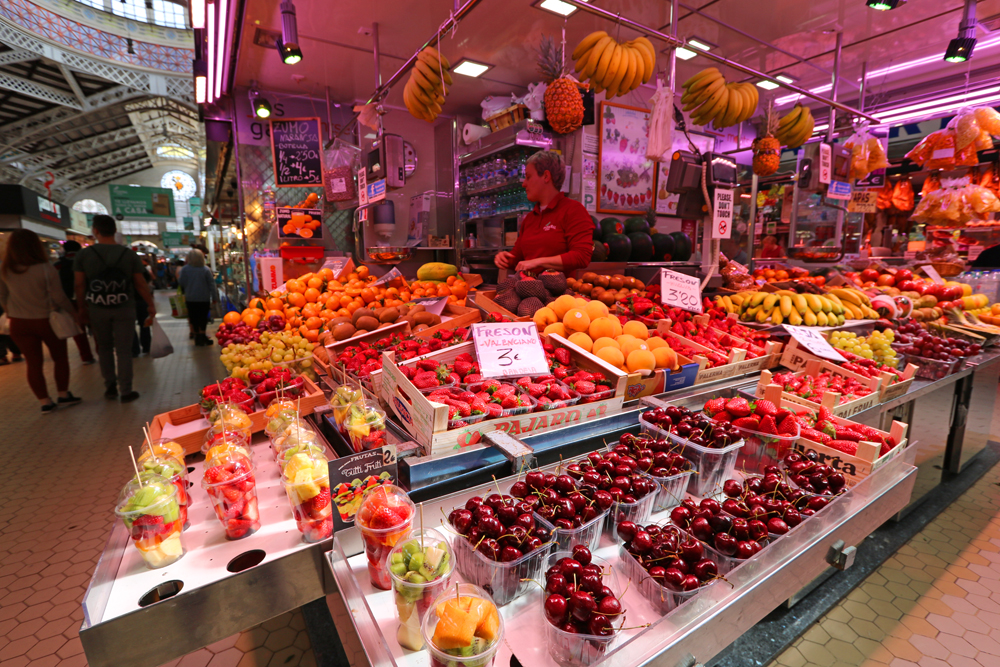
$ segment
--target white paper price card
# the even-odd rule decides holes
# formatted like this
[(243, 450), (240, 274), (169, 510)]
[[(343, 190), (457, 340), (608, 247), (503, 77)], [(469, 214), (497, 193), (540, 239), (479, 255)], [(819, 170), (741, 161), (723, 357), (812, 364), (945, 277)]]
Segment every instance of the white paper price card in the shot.
[(814, 355), (837, 362), (847, 361), (814, 327), (804, 327), (800, 326), (784, 325), (784, 327), (795, 340)]
[(544, 353), (536, 325), (532, 322), (511, 322), (507, 323), (481, 323), (472, 325), (473, 339), (481, 371), (484, 377), (504, 377), (549, 374), (549, 366)]
[(924, 265), (920, 267), (923, 271), (934, 283), (941, 284), (945, 282), (933, 266), (929, 265)]
[(664, 305), (676, 307), (692, 312), (698, 313), (702, 312), (701, 286), (699, 278), (661, 268), (661, 299)]

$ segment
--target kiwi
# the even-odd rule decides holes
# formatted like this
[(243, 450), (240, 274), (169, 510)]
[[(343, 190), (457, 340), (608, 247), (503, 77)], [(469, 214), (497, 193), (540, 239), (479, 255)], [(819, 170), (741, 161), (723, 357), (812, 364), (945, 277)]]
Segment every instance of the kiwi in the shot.
[(612, 306), (616, 301), (617, 294), (614, 292), (609, 290), (601, 293), (601, 295), (597, 299), (607, 306)]
[(609, 276), (603, 275), (599, 275), (594, 282), (595, 285), (606, 289), (609, 287), (610, 281)]
[(399, 315), (399, 317), (405, 317), (409, 312), (411, 307), (405, 304), (396, 307)]
[(428, 325), (424, 324), (417, 324), (413, 329), (413, 333), (417, 333), (425, 330), (429, 328)]
[(342, 323), (335, 326), (333, 330), (333, 336), (335, 340), (340, 341), (345, 340), (355, 335), (356, 329), (351, 323)]
[(376, 330), (380, 324), (379, 320), (372, 316), (363, 316), (356, 319), (355, 324), (358, 329), (364, 329), (370, 331)]
[(623, 286), (630, 289), (634, 287), (635, 278), (631, 276), (625, 276), (624, 279)]
[(416, 304), (411, 307), (408, 314), (414, 314), (419, 312), (423, 312), (427, 309), (421, 304)]
[(593, 272), (587, 272), (582, 275), (580, 280), (585, 283), (589, 283), (593, 284), (598, 278), (597, 274)]
[(624, 285), (624, 277), (616, 274), (609, 279), (609, 287), (613, 289), (620, 290)]
[(395, 323), (393, 322), (383, 322), (376, 328), (378, 329), (382, 329), (393, 325)]
[[(352, 318), (352, 323), (357, 327), (359, 326), (358, 323), (361, 318), (366, 317), (372, 318), (377, 320), (375, 314), (371, 309), (367, 308), (360, 308), (354, 312)], [(370, 327), (373, 329), (376, 327)]]
[(582, 295), (586, 296), (590, 296), (592, 292), (594, 286), (589, 282), (585, 282), (579, 286), (577, 291), (581, 293)]
[(433, 326), (437, 324), (440, 324), (441, 320), (440, 316), (424, 311), (414, 314), (414, 319), (417, 324), (424, 324), (429, 326)]
[(338, 317), (331, 320), (328, 326), (334, 328), (338, 325), (343, 324), (353, 324), (352, 318), (348, 317)]
[(646, 285), (640, 280), (636, 278), (633, 278), (634, 282), (633, 287), (639, 290), (645, 290)]
[(390, 324), (395, 322), (399, 317), (399, 311), (394, 307), (388, 307), (383, 309), (379, 315), (380, 322)]

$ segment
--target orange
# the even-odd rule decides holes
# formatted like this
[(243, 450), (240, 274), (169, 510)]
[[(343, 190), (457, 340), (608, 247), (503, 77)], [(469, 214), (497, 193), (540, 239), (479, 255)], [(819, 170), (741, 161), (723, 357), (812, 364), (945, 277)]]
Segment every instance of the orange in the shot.
[(348, 311), (352, 314), (360, 308), (361, 308), (361, 304), (360, 304), (355, 301), (351, 301), (346, 307)]
[(276, 315), (283, 318), (283, 312), (278, 309), (270, 309), (265, 311), (264, 310), (263, 318), (269, 318), (272, 316)]
[(457, 280), (454, 284), (451, 285), (451, 290), (454, 295), (460, 299), (465, 298), (468, 293), (468, 286), (466, 282), (461, 280)]
[(316, 330), (320, 329), (323, 325), (323, 319), (317, 316), (312, 316), (305, 321), (305, 325), (308, 329), (312, 329)]
[(645, 340), (650, 336), (646, 325), (638, 321), (632, 320), (625, 323), (623, 327), (623, 333), (631, 335), (640, 340)]
[(349, 282), (358, 280), (359, 276), (358, 272), (354, 271), (349, 274), (347, 278)]
[(328, 309), (324, 309), (318, 314), (324, 321), (328, 321), (336, 317), (337, 317), (335, 311)]
[(332, 269), (328, 268), (322, 268), (318, 273), (319, 277), (325, 281), (329, 281), (333, 280), (334, 276)]
[(331, 296), (325, 300), (324, 304), (326, 309), (331, 310), (336, 310), (341, 307), (340, 298), (336, 296)]
[(775, 278), (776, 274), (776, 272), (772, 269), (765, 269), (763, 273), (766, 279), (770, 279)]
[(303, 307), (301, 312), (304, 318), (308, 318), (318, 316), (321, 309), (314, 304), (310, 303)]
[(261, 315), (255, 311), (247, 309), (244, 313), (242, 317), (243, 322), (251, 328), (255, 328), (261, 319)]
[(307, 286), (311, 288), (319, 289), (323, 287), (324, 282), (321, 278), (317, 276), (312, 276), (307, 282)]
[(318, 301), (320, 297), (320, 293), (318, 289), (310, 287), (304, 291), (304, 295), (307, 301), (311, 303), (314, 303)]
[(558, 335), (562, 337), (566, 337), (567, 333), (566, 329), (562, 322), (557, 322), (547, 325), (544, 330), (543, 333), (547, 335), (554, 334)]
[(372, 303), (375, 299), (375, 295), (372, 289), (368, 288), (363, 288), (360, 293), (361, 298), (363, 299), (365, 303)]
[(356, 270), (357, 278), (364, 279), (369, 276), (369, 267), (364, 265), (360, 265)]
[(656, 367), (656, 359), (653, 353), (646, 349), (635, 349), (629, 353), (626, 362), (626, 366), (630, 372), (636, 372), (642, 370), (646, 370), (653, 371)]
[(561, 321), (569, 310), (575, 307), (575, 298), (569, 295), (562, 295), (548, 305), (548, 306), (556, 315)]
[(307, 340), (311, 342), (317, 342), (320, 332), (316, 329), (308, 329), (302, 333), (303, 337)]
[(592, 320), (589, 329), (589, 333), (592, 339), (597, 340), (603, 338), (613, 338), (615, 334), (615, 329), (614, 324), (609, 317), (599, 317)]
[(670, 347), (659, 347), (652, 350), (655, 361), (656, 368), (664, 368), (672, 370), (676, 370), (678, 367), (678, 361), (676, 353)]
[(225, 314), (223, 320), (225, 324), (234, 325), (238, 324), (242, 318), (239, 312), (232, 311)]
[(300, 307), (304, 306), (307, 302), (306, 297), (302, 293), (298, 292), (289, 292), (288, 297), (288, 303), (295, 307)]
[(454, 284), (457, 280), (457, 276), (448, 276), (446, 280), (446, 282), (449, 286)]
[(351, 312), (346, 308), (341, 306), (336, 312), (336, 317), (351, 317)]
[(789, 276), (788, 272), (784, 270), (777, 270), (775, 273), (775, 278), (780, 281), (787, 280)]
[(401, 301), (405, 303), (409, 302), (412, 298), (411, 292), (405, 289), (401, 291), (399, 296)]
[(605, 346), (595, 351), (596, 355), (601, 359), (617, 368), (623, 366), (625, 362), (625, 358), (621, 351), (615, 347), (609, 346)]
[(284, 306), (284, 302), (282, 299), (275, 297), (269, 297), (265, 302), (266, 310), (281, 310)]
[(451, 296), (452, 292), (450, 288), (447, 284), (439, 284), (437, 287), (437, 296)]
[(581, 332), (577, 332), (570, 335), (568, 341), (589, 352), (592, 350), (593, 342), (591, 338), (585, 333)]
[(297, 279), (292, 279), (286, 282), (286, 288), (289, 293), (303, 293), (306, 289), (306, 285), (301, 281)]

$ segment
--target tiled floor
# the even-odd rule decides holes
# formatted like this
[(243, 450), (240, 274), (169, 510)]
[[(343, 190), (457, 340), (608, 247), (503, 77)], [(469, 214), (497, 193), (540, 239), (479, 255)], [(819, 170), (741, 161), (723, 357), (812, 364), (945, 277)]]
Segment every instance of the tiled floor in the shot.
[[(142, 426), (156, 414), (194, 402), (196, 390), (222, 373), (217, 347), (195, 349), (187, 339), (187, 321), (171, 320), (166, 296), (158, 296), (159, 321), (171, 339), (176, 353), (158, 361), (145, 356), (135, 360), (135, 389), (142, 394), (138, 401), (125, 405), (104, 399), (99, 366), (83, 366), (74, 344), (70, 342), (71, 390), (85, 400), (82, 404), (44, 416), (26, 386), (24, 363), (0, 367), (0, 548), (0, 666), (5, 667), (79, 666), (87, 663), (77, 634), (83, 618), (81, 601), (115, 518), (112, 511), (119, 490), (132, 473), (128, 445), (139, 446)], [(302, 615), (295, 610), (170, 663), (179, 667), (291, 667), (316, 664)]]

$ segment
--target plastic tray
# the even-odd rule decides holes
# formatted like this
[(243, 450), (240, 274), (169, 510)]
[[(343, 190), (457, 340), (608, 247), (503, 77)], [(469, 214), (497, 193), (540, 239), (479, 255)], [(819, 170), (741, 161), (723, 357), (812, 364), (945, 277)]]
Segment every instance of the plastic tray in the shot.
[(657, 512), (667, 510), (679, 505), (684, 498), (687, 489), (691, 481), (691, 477), (697, 474), (696, 469), (666, 477), (659, 477), (640, 471), (640, 474), (650, 478), (659, 485), (652, 511)]
[(573, 546), (582, 544), (594, 551), (598, 546), (603, 527), (609, 512), (605, 510), (595, 518), (578, 528), (568, 530), (562, 528), (558, 528), (536, 512), (533, 514), (537, 523), (550, 530), (559, 550), (570, 551)]
[(740, 469), (747, 473), (762, 474), (765, 467), (778, 464), (787, 452), (794, 447), (800, 436), (801, 426), (796, 423), (796, 433), (792, 435), (777, 435), (764, 433), (745, 428), (736, 427), (744, 438), (744, 444), (739, 453), (739, 459)]
[(680, 453), (693, 464), (698, 474), (689, 478), (687, 493), (699, 497), (708, 497), (720, 491), (723, 482), (732, 476), (735, 469), (739, 451), (745, 442), (740, 441), (722, 449), (701, 447), (669, 431), (660, 428), (644, 420), (640, 414), (639, 420), (644, 432), (650, 432), (660, 437), (668, 438), (681, 446)]
[(501, 413), (501, 417), (506, 417), (529, 413), (535, 410), (537, 406), (537, 400), (526, 393), (519, 393), (518, 396), (528, 400), (529, 404), (528, 406), (523, 406), (505, 409)]
[(629, 521), (638, 524), (645, 524), (651, 515), (658, 501), (659, 491), (655, 491), (633, 503), (614, 503), (608, 512), (603, 531), (605, 537), (615, 543), (619, 542), (617, 531), (617, 525), (622, 522)]
[(468, 582), (476, 584), (488, 592), (499, 607), (504, 605), (537, 587), (534, 582), (542, 579), (546, 558), (553, 548), (555, 543), (550, 542), (516, 560), (508, 562), (500, 562), (492, 561), (473, 549), (465, 537), (459, 534), (451, 527), (452, 549), (458, 570)]
[[(615, 633), (609, 636), (602, 636), (587, 634), (573, 634), (562, 631), (546, 619), (543, 621), (545, 626), (545, 639), (549, 654), (555, 662), (564, 667), (584, 667), (600, 661), (609, 652), (621, 633)], [(621, 595), (622, 589), (617, 575), (612, 565), (599, 557), (593, 557), (592, 562), (604, 569), (603, 582), (616, 595)], [(572, 553), (567, 551), (556, 551), (549, 556), (546, 563), (546, 570), (564, 557), (572, 557)], [(613, 618), (612, 622), (621, 625), (620, 619)]]
[(959, 370), (964, 362), (965, 357), (960, 357), (951, 362), (942, 361), (899, 352), (898, 344), (892, 343), (892, 347), (896, 348), (898, 353), (897, 368), (901, 364), (904, 368), (907, 363), (917, 366), (914, 377), (920, 379), (932, 381), (940, 379)]
[(464, 425), (469, 425), (477, 423), (485, 419), (489, 415), (485, 414), (478, 415), (471, 415), (468, 417), (461, 417), (457, 419), (448, 421), (448, 429), (460, 428)]
[[(749, 561), (754, 557), (743, 559), (723, 554), (717, 550), (713, 546), (702, 540), (697, 540), (702, 544), (706, 557), (717, 564), (720, 575), (724, 576), (739, 566)], [(770, 535), (761, 545), (765, 547), (772, 541), (781, 536)], [(698, 539), (686, 531), (683, 531), (694, 539)]]
[(581, 395), (579, 402), (582, 403), (588, 403), (601, 401), (612, 397), (615, 393), (615, 388), (610, 388), (603, 391), (595, 391), (595, 393), (587, 395)]
[(560, 409), (571, 406), (580, 401), (582, 397), (580, 394), (563, 383), (557, 380), (555, 384), (560, 385), (570, 393), (571, 397), (565, 400), (553, 401), (547, 404), (543, 404), (540, 400), (536, 399), (537, 405), (536, 411), (542, 411)]
[(675, 591), (668, 587), (660, 585), (650, 576), (627, 550), (621, 545), (619, 549), (619, 559), (624, 576), (628, 577), (637, 587), (655, 611), (662, 615), (669, 613), (681, 605), (694, 597), (703, 590), (715, 582), (706, 585), (692, 591)]

